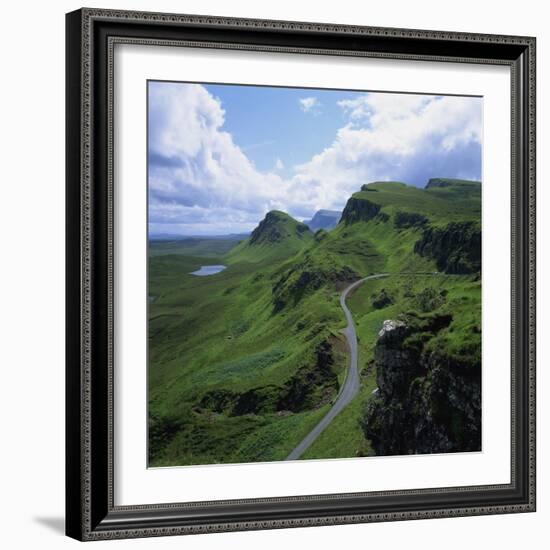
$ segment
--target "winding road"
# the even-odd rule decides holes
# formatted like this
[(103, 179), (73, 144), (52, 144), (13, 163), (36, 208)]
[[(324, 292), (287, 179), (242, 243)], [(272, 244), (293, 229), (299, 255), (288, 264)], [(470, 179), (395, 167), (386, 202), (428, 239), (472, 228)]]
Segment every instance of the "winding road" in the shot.
[(346, 299), (350, 291), (358, 287), (364, 282), (368, 280), (387, 277), (389, 273), (382, 273), (369, 276), (354, 282), (343, 290), (340, 296), (340, 305), (344, 312), (347, 322), (347, 327), (341, 331), (346, 336), (350, 351), (350, 358), (349, 367), (345, 381), (337, 398), (330, 410), (321, 420), (293, 450), (287, 457), (286, 460), (297, 460), (344, 408), (348, 405), (358, 392), (360, 387), (358, 364), (357, 340), (356, 331), (352, 315), (346, 304)]

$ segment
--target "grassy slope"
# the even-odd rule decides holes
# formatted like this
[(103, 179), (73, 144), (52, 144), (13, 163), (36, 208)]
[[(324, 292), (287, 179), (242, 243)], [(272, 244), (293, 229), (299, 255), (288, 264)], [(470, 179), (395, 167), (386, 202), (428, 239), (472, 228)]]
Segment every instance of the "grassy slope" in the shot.
[[(377, 191), (359, 191), (353, 198), (365, 199), (380, 205), (384, 216), (350, 225), (341, 224), (331, 232), (314, 236), (309, 232), (296, 234), (295, 220), (283, 218), (282, 242), (261, 242), (254, 246), (247, 240), (237, 245), (221, 260), (229, 268), (213, 277), (193, 277), (189, 272), (206, 263), (220, 263), (219, 253), (210, 258), (177, 255), (151, 256), (150, 261), (150, 294), (156, 298), (150, 305), (150, 411), (165, 423), (171, 442), (155, 456), (154, 465), (278, 460), (284, 457), (316, 423), (329, 407), (321, 401), (317, 407), (297, 414), (286, 412), (230, 416), (223, 412), (203, 412), (196, 406), (205, 392), (217, 389), (241, 392), (269, 385), (280, 386), (294, 374), (300, 366), (313, 363), (315, 346), (328, 338), (343, 342), (339, 332), (345, 323), (338, 302), (339, 289), (346, 283), (338, 280), (328, 280), (332, 274), (348, 270), (350, 280), (376, 272), (434, 271), (433, 263), (411, 252), (420, 235), (420, 228), (395, 229), (394, 218), (396, 211), (416, 212), (427, 216), (434, 225), (454, 220), (479, 219), (479, 186), (467, 184), (421, 190), (396, 183), (375, 183), (367, 187)], [(364, 368), (372, 356), (372, 348), (382, 321), (408, 308), (415, 307), (414, 299), (402, 295), (404, 281), (397, 277), (367, 283), (348, 300), (356, 321), (360, 351), (360, 367)], [(303, 458), (341, 457), (371, 454), (369, 443), (363, 437), (357, 422), (364, 403), (375, 387), (375, 372), (363, 372), (363, 386), (359, 396), (337, 418), (306, 453)], [(273, 285), (282, 277), (295, 282), (304, 271), (323, 274), (327, 282), (319, 288), (306, 289), (295, 296), (296, 302), (273, 314)], [(414, 296), (426, 286), (444, 285), (479, 316), (479, 289), (465, 278), (410, 277), (410, 291)], [(373, 310), (371, 295), (381, 287), (387, 288), (395, 294), (395, 304), (382, 310)], [(345, 376), (346, 355), (340, 352), (333, 367), (341, 383)]]
[(242, 239), (241, 237), (222, 239), (218, 238), (214, 239), (205, 237), (206, 238), (189, 238), (174, 240), (156, 240), (150, 241), (149, 248), (149, 256), (168, 255), (181, 255), (197, 257), (214, 258), (223, 256), (235, 247)]
[[(449, 328), (444, 330), (440, 336), (448, 341), (447, 347), (462, 349), (467, 346), (474, 327), (478, 327), (480, 322), (481, 302), (480, 282), (471, 276), (441, 275), (434, 276), (424, 275), (396, 275), (387, 278), (367, 281), (348, 299), (348, 305), (353, 314), (358, 337), (359, 357), (358, 361), (362, 380), (362, 390), (355, 400), (336, 419), (306, 452), (302, 458), (316, 458), (320, 457), (333, 458), (341, 456), (366, 456), (373, 454), (358, 425), (366, 403), (372, 396), (372, 392), (376, 387), (376, 374), (372, 366), (376, 337), (384, 320), (394, 318), (400, 314), (410, 312), (447, 311), (453, 314), (454, 319)], [(382, 288), (393, 298), (394, 303), (380, 309), (373, 307), (373, 297), (378, 296)], [(430, 294), (426, 289), (433, 289), (435, 296), (439, 298), (434, 303), (422, 298)], [(447, 292), (444, 300), (440, 298), (442, 290)]]
[(253, 232), (250, 238), (244, 240), (230, 251), (225, 258), (226, 262), (230, 264), (249, 263), (255, 264), (262, 263), (272, 266), (279, 262), (283, 262), (311, 245), (313, 241), (313, 234), (306, 225), (296, 221), (286, 213), (278, 211), (271, 211), (261, 223), (266, 225), (262, 227), (264, 232), (256, 234), (258, 229)]
[[(150, 258), (150, 294), (158, 297), (150, 305), (150, 341), (149, 400), (151, 413), (166, 419), (186, 419), (185, 424), (154, 464), (183, 464), (226, 461), (233, 462), (280, 459), (287, 455), (290, 442), (298, 443), (316, 423), (326, 408), (290, 415), (279, 414), (234, 416), (197, 413), (194, 406), (207, 391), (222, 389), (240, 392), (272, 384), (279, 385), (295, 373), (297, 365), (311, 363), (315, 345), (330, 335), (329, 326), (341, 322), (337, 313), (337, 294), (328, 292), (321, 299), (312, 297), (303, 301), (302, 307), (272, 315), (271, 290), (273, 276), (300, 245), (297, 241), (289, 248), (286, 243), (272, 247), (272, 256), (266, 258), (267, 243), (256, 247), (262, 253), (254, 255), (255, 248), (242, 250), (242, 246), (235, 248), (241, 259), (237, 261), (235, 252), (229, 254), (228, 269), (214, 276), (194, 277), (188, 273), (209, 259), (174, 256), (154, 256)], [(304, 239), (306, 245), (312, 241), (310, 235)]]
[(352, 196), (353, 199), (368, 201), (380, 206), (380, 212), (385, 215), (366, 221), (359, 221), (351, 225), (340, 224), (323, 239), (311, 253), (318, 264), (347, 265), (360, 276), (383, 271), (424, 271), (433, 269), (433, 262), (412, 253), (413, 246), (420, 236), (421, 228), (397, 229), (393, 221), (397, 212), (412, 212), (426, 216), (432, 225), (443, 225), (453, 221), (480, 221), (480, 185), (472, 182), (425, 190), (397, 182), (370, 183), (367, 191), (359, 191)]
[(413, 212), (426, 215), (432, 221), (436, 223), (447, 223), (453, 221), (463, 221), (468, 220), (479, 221), (481, 217), (481, 185), (476, 182), (467, 182), (459, 179), (462, 183), (452, 184), (447, 187), (434, 187), (427, 189), (421, 189), (398, 182), (381, 182), (373, 183), (363, 186), (363, 190), (353, 195), (353, 197), (366, 199), (381, 206), (383, 211), (389, 214), (399, 211)]
[[(376, 372), (366, 367), (372, 360), (377, 334), (384, 320), (409, 311), (419, 311), (418, 297), (426, 288), (446, 289), (449, 293), (445, 304), (439, 307), (448, 307), (454, 314), (456, 319), (444, 335), (455, 348), (460, 348), (464, 343), (464, 335), (471, 334), (471, 326), (480, 324), (481, 302), (480, 282), (472, 281), (471, 277), (402, 275), (365, 282), (347, 301), (354, 318), (358, 337), (359, 355), (359, 367), (362, 374), (362, 388), (360, 394), (335, 420), (306, 452), (302, 458), (332, 458), (344, 456), (367, 456), (373, 453), (359, 426), (359, 421), (367, 401), (376, 387)], [(364, 190), (354, 194), (354, 198), (367, 200), (381, 206), (381, 212), (388, 215), (388, 219), (381, 218), (353, 224), (351, 229), (341, 225), (330, 236), (327, 247), (334, 241), (345, 250), (351, 250), (349, 245), (363, 237), (376, 245), (376, 251), (385, 261), (381, 271), (391, 273), (406, 272), (413, 273), (432, 272), (434, 268), (433, 262), (410, 253), (420, 234), (419, 228), (396, 229), (394, 223), (395, 212), (412, 212), (426, 216), (433, 225), (442, 225), (452, 221), (480, 221), (481, 189), (478, 183), (461, 180), (453, 180), (448, 187), (434, 187), (426, 190), (412, 187), (399, 182), (372, 183)], [(393, 297), (394, 303), (382, 309), (375, 309), (372, 304), (373, 297), (384, 287)], [(358, 260), (350, 258), (350, 263)]]

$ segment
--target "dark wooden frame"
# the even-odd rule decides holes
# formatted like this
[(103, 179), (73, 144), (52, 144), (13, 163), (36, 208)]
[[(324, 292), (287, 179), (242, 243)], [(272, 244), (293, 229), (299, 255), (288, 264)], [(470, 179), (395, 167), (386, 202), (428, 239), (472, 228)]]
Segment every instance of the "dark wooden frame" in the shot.
[[(67, 216), (66, 433), (66, 533), (80, 540), (90, 540), (238, 530), (275, 528), (535, 511), (535, 38), (503, 36), (199, 16), (84, 9), (67, 14), (66, 57), (67, 70), (66, 185)], [(113, 498), (112, 285), (113, 244), (112, 173), (112, 56), (114, 43), (135, 43), (296, 52), (323, 55), (346, 55), (507, 65), (511, 68), (512, 188), (512, 333), (511, 484), (502, 485), (394, 491), (196, 503), (178, 503), (115, 507)]]

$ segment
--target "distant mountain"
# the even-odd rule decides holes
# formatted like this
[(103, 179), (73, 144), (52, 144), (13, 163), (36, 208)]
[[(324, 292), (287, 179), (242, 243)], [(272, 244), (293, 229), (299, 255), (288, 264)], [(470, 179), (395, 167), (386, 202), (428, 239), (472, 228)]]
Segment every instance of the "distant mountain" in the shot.
[(326, 210), (323, 209), (316, 212), (311, 220), (304, 220), (303, 224), (306, 224), (314, 233), (320, 229), (329, 230), (334, 228), (338, 223), (342, 214), (340, 211)]
[(229, 259), (233, 261), (242, 260), (254, 262), (260, 261), (268, 257), (280, 259), (297, 253), (313, 241), (313, 234), (307, 225), (296, 220), (286, 213), (274, 210), (267, 213), (265, 217), (252, 232), (249, 238), (244, 240), (230, 252)]

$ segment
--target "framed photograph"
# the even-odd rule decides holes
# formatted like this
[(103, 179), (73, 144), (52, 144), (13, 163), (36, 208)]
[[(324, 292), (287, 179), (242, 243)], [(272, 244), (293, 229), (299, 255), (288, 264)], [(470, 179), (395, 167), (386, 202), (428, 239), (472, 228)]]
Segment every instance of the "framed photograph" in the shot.
[(183, 15), (84, 9), (67, 14), (67, 536), (91, 540), (535, 511), (535, 38)]

